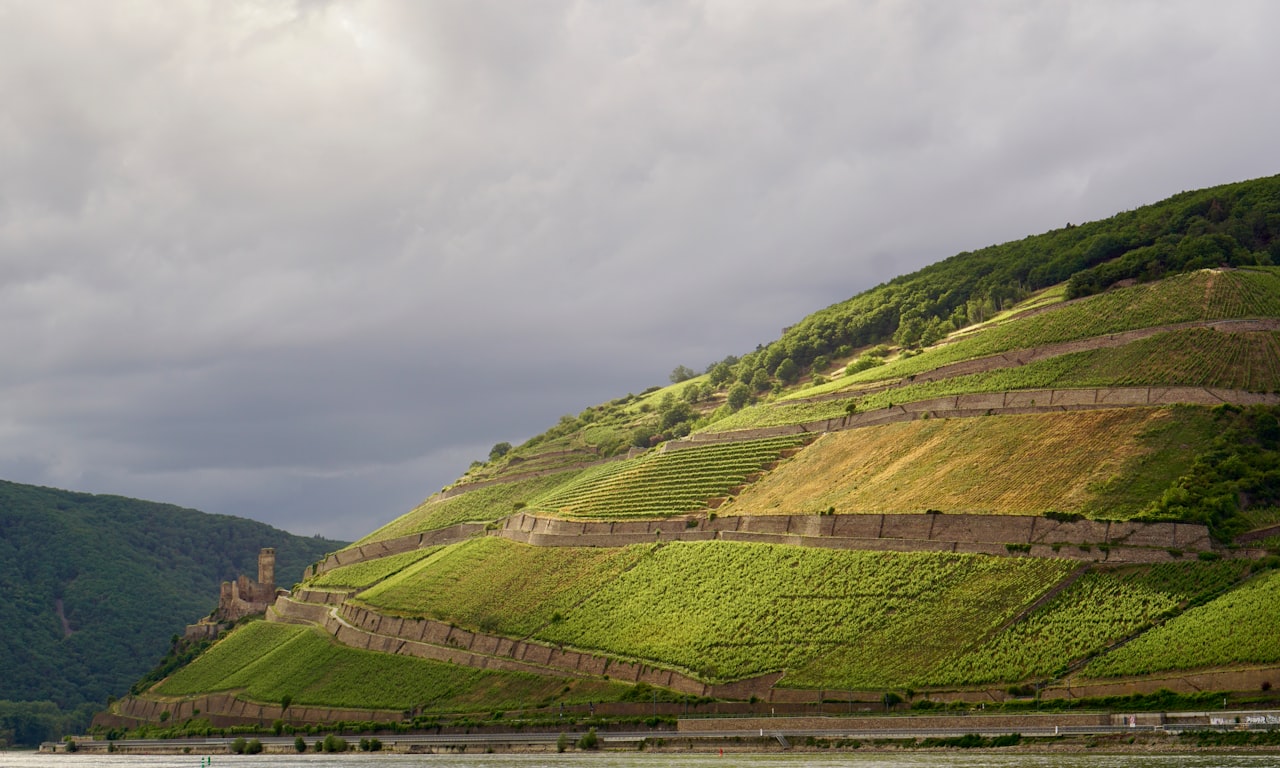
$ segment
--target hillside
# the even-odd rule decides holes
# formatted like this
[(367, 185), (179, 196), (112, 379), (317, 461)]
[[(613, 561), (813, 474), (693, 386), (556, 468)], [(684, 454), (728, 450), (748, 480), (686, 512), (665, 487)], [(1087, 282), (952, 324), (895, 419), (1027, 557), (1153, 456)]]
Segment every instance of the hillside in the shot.
[[(296, 536), (254, 521), (115, 496), (93, 495), (0, 481), (0, 582), (8, 595), (0, 604), (0, 622), (6, 629), (0, 636), (0, 702), (49, 702), (62, 713), (100, 708), (108, 696), (120, 696), (167, 652), (172, 637), (217, 605), (219, 584), (242, 573), (256, 574), (256, 555), (261, 546), (275, 546), (281, 580), (291, 584), (309, 564), (342, 543)], [(57, 717), (50, 707), (6, 705), (0, 713), (0, 730), (22, 729), (23, 712)]]
[(100, 727), (199, 731), (246, 723), (352, 720), (421, 724), (516, 709), (534, 719), (569, 710), (643, 716), (645, 698), (704, 711), (796, 710), (836, 703), (993, 706), (1034, 693), (1038, 700), (1212, 690), (1250, 702), (1280, 682), (1275, 593), (1280, 556), (1280, 266), (1280, 176), (1180, 195), (1115, 217), (957, 256), (817, 312), (754, 352), (713, 363), (702, 375), (678, 366), (670, 384), (587, 408), (519, 446), (500, 444), (458, 480), (401, 517), (322, 560), (262, 624), (243, 628), (164, 681), (99, 718)]

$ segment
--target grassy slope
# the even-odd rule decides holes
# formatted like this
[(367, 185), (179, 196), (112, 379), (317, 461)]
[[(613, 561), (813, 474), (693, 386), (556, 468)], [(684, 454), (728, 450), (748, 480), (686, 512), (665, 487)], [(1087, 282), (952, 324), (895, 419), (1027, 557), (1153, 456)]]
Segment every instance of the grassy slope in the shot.
[(441, 547), (435, 546), (410, 551), (332, 569), (309, 581), (308, 586), (324, 589), (357, 589), (366, 588), (393, 575), (438, 551)]
[(1156, 672), (1247, 664), (1280, 663), (1280, 572), (1272, 572), (1255, 578), (1245, 585), (1202, 606), (1193, 608), (1086, 667), (1083, 674), (1092, 677), (1103, 677), (1146, 674)]
[(601, 681), (566, 681), (529, 674), (480, 670), (428, 660), (370, 652), (344, 647), (314, 628), (255, 622), (242, 627), (213, 646), (211, 650), (155, 688), (160, 695), (183, 695), (236, 690), (255, 701), (278, 702), (287, 694), (296, 705), (390, 709), (420, 707), (426, 712), (516, 708), (534, 702), (549, 704), (555, 702), (573, 703), (616, 698), (630, 687)]
[(840, 513), (919, 512), (931, 509), (957, 513), (1040, 514), (1049, 511), (1079, 512), (1118, 520), (1136, 515), (1156, 494), (1185, 471), (1195, 456), (1182, 446), (1203, 443), (1212, 435), (1213, 424), (1205, 408), (1160, 408), (915, 421), (829, 434), (748, 488), (731, 504), (722, 508), (722, 514), (810, 514), (833, 507)]
[(681, 668), (710, 679), (735, 679), (781, 669), (793, 670), (795, 685), (878, 685), (898, 683), (922, 647), (896, 644), (895, 665), (887, 664), (885, 654), (899, 637), (933, 638), (932, 653), (940, 654), (959, 637), (972, 641), (1010, 616), (1066, 575), (1074, 566), (1062, 561), (912, 553), (870, 553), (717, 542), (635, 546), (614, 550), (583, 548), (537, 548), (493, 538), (459, 544), (363, 594), (360, 601), (391, 613), (426, 615), (469, 627), (611, 653)]
[(593, 518), (651, 518), (704, 509), (709, 498), (722, 496), (780, 458), (784, 451), (799, 446), (802, 440), (794, 435), (774, 438), (718, 444), (667, 452), (650, 452), (637, 458), (604, 466), (538, 498), (530, 506), (536, 510), (552, 512), (568, 517)]
[(1089, 573), (1032, 615), (1009, 627), (979, 647), (963, 650), (920, 678), (932, 684), (984, 684), (1048, 678), (1063, 673), (1070, 662), (1087, 657), (1196, 600), (1231, 587), (1248, 569), (1248, 564), (1238, 561), (1169, 563), (1159, 565)]
[(447, 527), (457, 523), (475, 521), (487, 522), (511, 515), (518, 503), (525, 503), (549, 490), (560, 486), (578, 475), (580, 471), (570, 470), (543, 477), (538, 477), (479, 488), (448, 498), (432, 497), (401, 517), (372, 532), (350, 546), (354, 546)]
[(525, 636), (552, 621), (556, 614), (565, 614), (578, 602), (636, 562), (647, 549), (641, 546), (616, 549), (544, 548), (525, 546), (494, 537), (486, 537), (459, 543), (360, 594), (360, 601), (391, 614), (433, 618), (450, 621), (467, 627), (517, 636)]

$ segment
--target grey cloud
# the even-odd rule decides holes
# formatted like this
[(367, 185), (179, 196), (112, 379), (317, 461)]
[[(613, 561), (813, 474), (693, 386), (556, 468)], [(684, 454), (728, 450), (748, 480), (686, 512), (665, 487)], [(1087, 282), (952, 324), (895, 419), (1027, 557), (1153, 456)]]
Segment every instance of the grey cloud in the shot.
[(520, 441), (581, 407), (660, 383), (677, 363), (696, 367), (767, 341), (810, 311), (954, 253), (1133, 207), (1178, 191), (1277, 172), (1274, 30), (1280, 13), (1266, 2), (1006, 3), (533, 2), (525, 3), (140, 2), (111, 4), (5, 4), (0, 14), (0, 349), (0, 477), (143, 496), (354, 539), (450, 481), (498, 440)]

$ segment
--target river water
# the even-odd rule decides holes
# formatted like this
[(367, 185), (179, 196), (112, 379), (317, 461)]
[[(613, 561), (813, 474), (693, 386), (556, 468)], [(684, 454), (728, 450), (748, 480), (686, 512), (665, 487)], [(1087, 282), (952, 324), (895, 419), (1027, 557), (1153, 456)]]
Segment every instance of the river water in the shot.
[(1274, 768), (1280, 765), (1280, 755), (1208, 754), (1180, 755), (1148, 755), (1082, 754), (1048, 755), (981, 753), (856, 754), (797, 753), (784, 755), (650, 754), (428, 755), (351, 755), (347, 756), (303, 755), (214, 756), (211, 763), (199, 755), (164, 756), (64, 755), (0, 752), (0, 767), (7, 768), (243, 768), (681, 768), (1165, 768)]

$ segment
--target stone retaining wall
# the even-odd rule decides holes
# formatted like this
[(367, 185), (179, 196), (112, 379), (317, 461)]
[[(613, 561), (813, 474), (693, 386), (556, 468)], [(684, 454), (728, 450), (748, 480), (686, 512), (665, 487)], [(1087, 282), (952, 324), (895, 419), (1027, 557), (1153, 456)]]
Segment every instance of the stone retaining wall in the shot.
[(197, 716), (210, 721), (211, 726), (221, 728), (247, 724), (268, 725), (279, 719), (292, 724), (325, 723), (339, 721), (355, 722), (360, 721), (396, 722), (403, 720), (403, 713), (397, 711), (311, 707), (296, 705), (284, 710), (277, 704), (262, 704), (242, 700), (230, 693), (217, 693), (190, 699), (170, 701), (129, 696), (117, 702), (115, 715), (142, 722), (159, 723), (164, 712), (170, 713), (164, 722), (179, 723)]
[[(674, 449), (714, 443), (757, 439), (785, 435), (840, 431), (925, 418), (962, 418), (992, 415), (1024, 415), (1075, 410), (1089, 410), (1119, 407), (1152, 407), (1177, 404), (1187, 404), (1211, 406), (1226, 403), (1239, 405), (1280, 404), (1280, 395), (1199, 387), (1142, 387), (1132, 388), (1059, 389), (967, 394), (934, 398), (838, 417), (796, 424), (719, 432), (696, 433), (672, 443)], [(850, 392), (843, 397), (856, 398), (859, 393)]]
[(581, 677), (604, 677), (630, 683), (646, 683), (691, 695), (747, 699), (753, 696), (766, 701), (781, 672), (724, 684), (709, 684), (675, 671), (539, 643), (470, 631), (440, 621), (387, 616), (362, 606), (346, 603), (336, 606), (303, 604), (282, 595), (269, 618), (272, 622), (304, 621), (319, 625), (344, 645), (360, 649), (453, 663), (475, 668)]
[(1159, 673), (1139, 678), (1107, 679), (1073, 679), (1045, 688), (1041, 694), (1043, 698), (1069, 699), (1152, 693), (1165, 688), (1176, 693), (1190, 694), (1208, 691), (1261, 691), (1264, 684), (1280, 685), (1280, 665), (1267, 666), (1195, 672), (1173, 672)]
[(728, 517), (686, 516), (664, 520), (610, 522), (568, 521), (521, 513), (507, 518), (497, 534), (507, 539), (537, 546), (582, 546), (615, 547), (660, 541), (694, 541), (719, 540), (858, 550), (958, 552), (1004, 556), (1012, 554), (1114, 563), (1142, 563), (1170, 561), (1201, 551), (1217, 551), (1206, 527), (1198, 524), (1089, 521), (1058, 522), (1045, 517), (1001, 515), (895, 514), (785, 515)]
[(329, 605), (297, 601), (286, 596), (279, 596), (273, 607), (266, 612), (265, 620), (274, 623), (309, 624), (319, 625), (323, 624), (329, 611)]
[(1012, 350), (998, 354), (951, 363), (901, 379), (874, 386), (861, 388), (855, 392), (833, 392), (799, 400), (801, 402), (817, 402), (879, 392), (907, 385), (1021, 366), (1046, 359), (1076, 352), (1119, 347), (1152, 336), (1167, 332), (1202, 327), (1226, 333), (1266, 332), (1280, 330), (1280, 318), (1258, 318), (1206, 321), (1198, 321), (1125, 331), (1094, 338), (1076, 340), (1027, 349)]
[[(518, 473), (512, 473), (496, 478), (456, 485), (440, 492), (435, 498), (443, 500), (484, 488), (571, 471), (585, 469), (611, 462), (628, 458), (625, 454), (606, 458), (597, 458), (545, 469), (534, 469)], [(538, 458), (555, 455), (553, 454), (541, 454)], [(570, 452), (554, 452), (558, 454)]]
[(1098, 726), (1111, 724), (1110, 716), (1104, 713), (1090, 714), (1055, 713), (1042, 715), (978, 715), (899, 716), (869, 717), (810, 717), (706, 719), (679, 719), (677, 727), (678, 732), (699, 731), (762, 730), (767, 734), (779, 731), (810, 731), (846, 728), (851, 731), (913, 729), (965, 729), (974, 732), (1009, 732), (1058, 726)]
[(321, 562), (306, 569), (303, 579), (310, 579), (335, 568), (436, 545), (454, 543), (483, 533), (487, 524), (480, 522), (466, 522), (447, 527), (374, 542), (341, 550), (328, 556)]
[[(603, 677), (633, 683), (643, 682), (695, 696), (715, 695), (712, 686), (674, 671), (528, 641), (473, 632), (430, 619), (414, 619), (385, 616), (363, 607), (348, 603), (337, 609), (338, 616), (327, 617), (326, 629), (344, 644), (365, 649), (452, 662), (472, 667), (547, 674), (551, 672), (580, 677)], [(745, 681), (734, 684), (736, 688), (747, 686), (757, 695), (766, 693), (777, 676), (754, 685)]]

